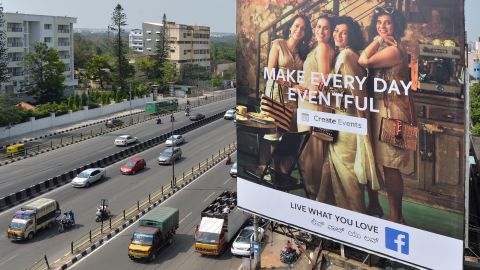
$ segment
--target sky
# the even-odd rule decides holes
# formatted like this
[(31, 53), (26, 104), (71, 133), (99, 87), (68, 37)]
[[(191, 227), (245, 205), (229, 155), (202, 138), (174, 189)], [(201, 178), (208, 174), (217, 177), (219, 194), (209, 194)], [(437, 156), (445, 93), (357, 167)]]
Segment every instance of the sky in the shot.
[[(127, 29), (140, 28), (143, 21), (157, 22), (161, 22), (163, 14), (166, 13), (168, 21), (174, 21), (178, 23), (185, 24), (210, 26), (212, 32), (218, 32), (235, 33), (235, 16), (236, 0), (116, 0), (4, 0), (0, 0), (6, 12), (14, 12), (49, 15), (77, 17), (78, 19), (74, 27), (79, 28), (106, 28), (110, 21), (111, 14), (117, 3), (121, 4), (127, 15)], [(480, 0), (465, 0), (466, 27), (468, 41), (478, 40), (480, 36)]]
[(235, 16), (236, 0), (0, 0), (5, 12), (15, 12), (31, 14), (77, 17), (77, 22), (73, 28), (106, 28), (110, 23), (111, 15), (117, 3), (121, 4), (127, 16), (127, 29), (142, 28), (142, 22), (161, 22), (164, 13), (166, 14), (167, 20), (182, 24), (195, 25), (210, 26), (212, 32), (218, 32), (235, 33)]

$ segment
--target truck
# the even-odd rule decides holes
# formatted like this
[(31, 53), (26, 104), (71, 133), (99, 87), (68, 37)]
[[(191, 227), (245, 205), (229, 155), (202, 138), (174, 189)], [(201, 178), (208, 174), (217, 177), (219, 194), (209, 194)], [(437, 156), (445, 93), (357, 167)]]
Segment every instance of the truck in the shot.
[(7, 231), (8, 238), (13, 241), (22, 240), (26, 239), (31, 240), (39, 230), (52, 227), (56, 223), (56, 218), (61, 212), (58, 202), (54, 199), (40, 198), (24, 206), (18, 211), (15, 212)]
[(212, 255), (216, 256), (221, 255), (231, 241), (239, 230), (246, 222), (250, 216), (237, 208), (237, 193), (226, 190), (221, 194), (208, 206), (202, 211), (200, 224), (195, 231), (195, 252), (205, 255)]
[(135, 231), (132, 236), (128, 251), (128, 255), (131, 260), (140, 260), (151, 261), (155, 260), (160, 249), (166, 245), (173, 243), (173, 237), (179, 225), (179, 209), (167, 207), (156, 207), (139, 220), (139, 226)]

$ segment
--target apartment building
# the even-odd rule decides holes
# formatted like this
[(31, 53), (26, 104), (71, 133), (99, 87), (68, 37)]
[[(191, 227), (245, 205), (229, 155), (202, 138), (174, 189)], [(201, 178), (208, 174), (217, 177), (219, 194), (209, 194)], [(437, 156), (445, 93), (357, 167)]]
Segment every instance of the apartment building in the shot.
[(473, 80), (480, 80), (480, 39), (479, 37), (478, 41), (474, 42), (473, 46), (472, 46), (470, 51), (468, 53), (468, 70), (470, 75)]
[(129, 34), (129, 47), (135, 52), (143, 52), (143, 30), (141, 29), (132, 29)]
[[(176, 65), (179, 70), (182, 64), (196, 64), (210, 69), (210, 27), (206, 26), (176, 24), (175, 22), (168, 22), (167, 27), (169, 35), (170, 53), (169, 55), (170, 61)], [(143, 50), (144, 54), (151, 55), (155, 54), (156, 48), (156, 42), (159, 42), (159, 34), (163, 26), (161, 23), (148, 22), (144, 22), (142, 26), (143, 30)]]
[(4, 17), (5, 21), (4, 25), (6, 34), (8, 61), (8, 69), (10, 76), (9, 81), (1, 85), (0, 93), (4, 92), (20, 94), (25, 92), (25, 85), (28, 79), (28, 75), (24, 73), (23, 64), (23, 60), (26, 53), (33, 51), (33, 45), (37, 42), (42, 42), (46, 44), (51, 48), (55, 48), (58, 50), (59, 58), (66, 64), (64, 73), (66, 89), (72, 89), (79, 83), (74, 77), (74, 53), (73, 25), (77, 19), (72, 17), (39, 15), (15, 13), (10, 13), (6, 12)]

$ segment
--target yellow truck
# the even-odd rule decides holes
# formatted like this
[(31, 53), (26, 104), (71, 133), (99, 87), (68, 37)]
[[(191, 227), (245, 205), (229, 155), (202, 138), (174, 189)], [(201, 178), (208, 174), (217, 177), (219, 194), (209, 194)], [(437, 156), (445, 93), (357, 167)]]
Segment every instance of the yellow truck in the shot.
[(10, 224), (7, 231), (8, 238), (13, 241), (27, 239), (31, 240), (38, 231), (42, 229), (52, 227), (55, 223), (57, 214), (60, 210), (58, 202), (56, 200), (44, 198), (40, 198), (24, 206), (18, 211), (16, 211)]
[(217, 256), (223, 253), (223, 252), (239, 230), (248, 219), (250, 216), (237, 208), (237, 199), (236, 192), (224, 191), (221, 195), (214, 200), (209, 206), (202, 211), (201, 216), (201, 221), (195, 232), (195, 252), (206, 255), (212, 255)]
[(157, 254), (162, 247), (173, 242), (173, 237), (179, 225), (179, 209), (167, 207), (156, 207), (139, 220), (139, 226), (135, 231), (132, 236), (128, 251), (129, 258), (133, 260), (143, 260), (152, 261), (156, 259)]

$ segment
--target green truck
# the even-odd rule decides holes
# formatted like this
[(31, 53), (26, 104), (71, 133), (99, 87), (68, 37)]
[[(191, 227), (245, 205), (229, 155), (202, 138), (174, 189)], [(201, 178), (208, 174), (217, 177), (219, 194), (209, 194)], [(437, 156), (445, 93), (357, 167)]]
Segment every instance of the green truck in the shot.
[(135, 260), (143, 260), (152, 261), (156, 259), (157, 254), (162, 247), (173, 242), (173, 236), (178, 228), (179, 224), (179, 209), (167, 207), (156, 207), (139, 220), (139, 226), (133, 234), (128, 252), (130, 259)]

